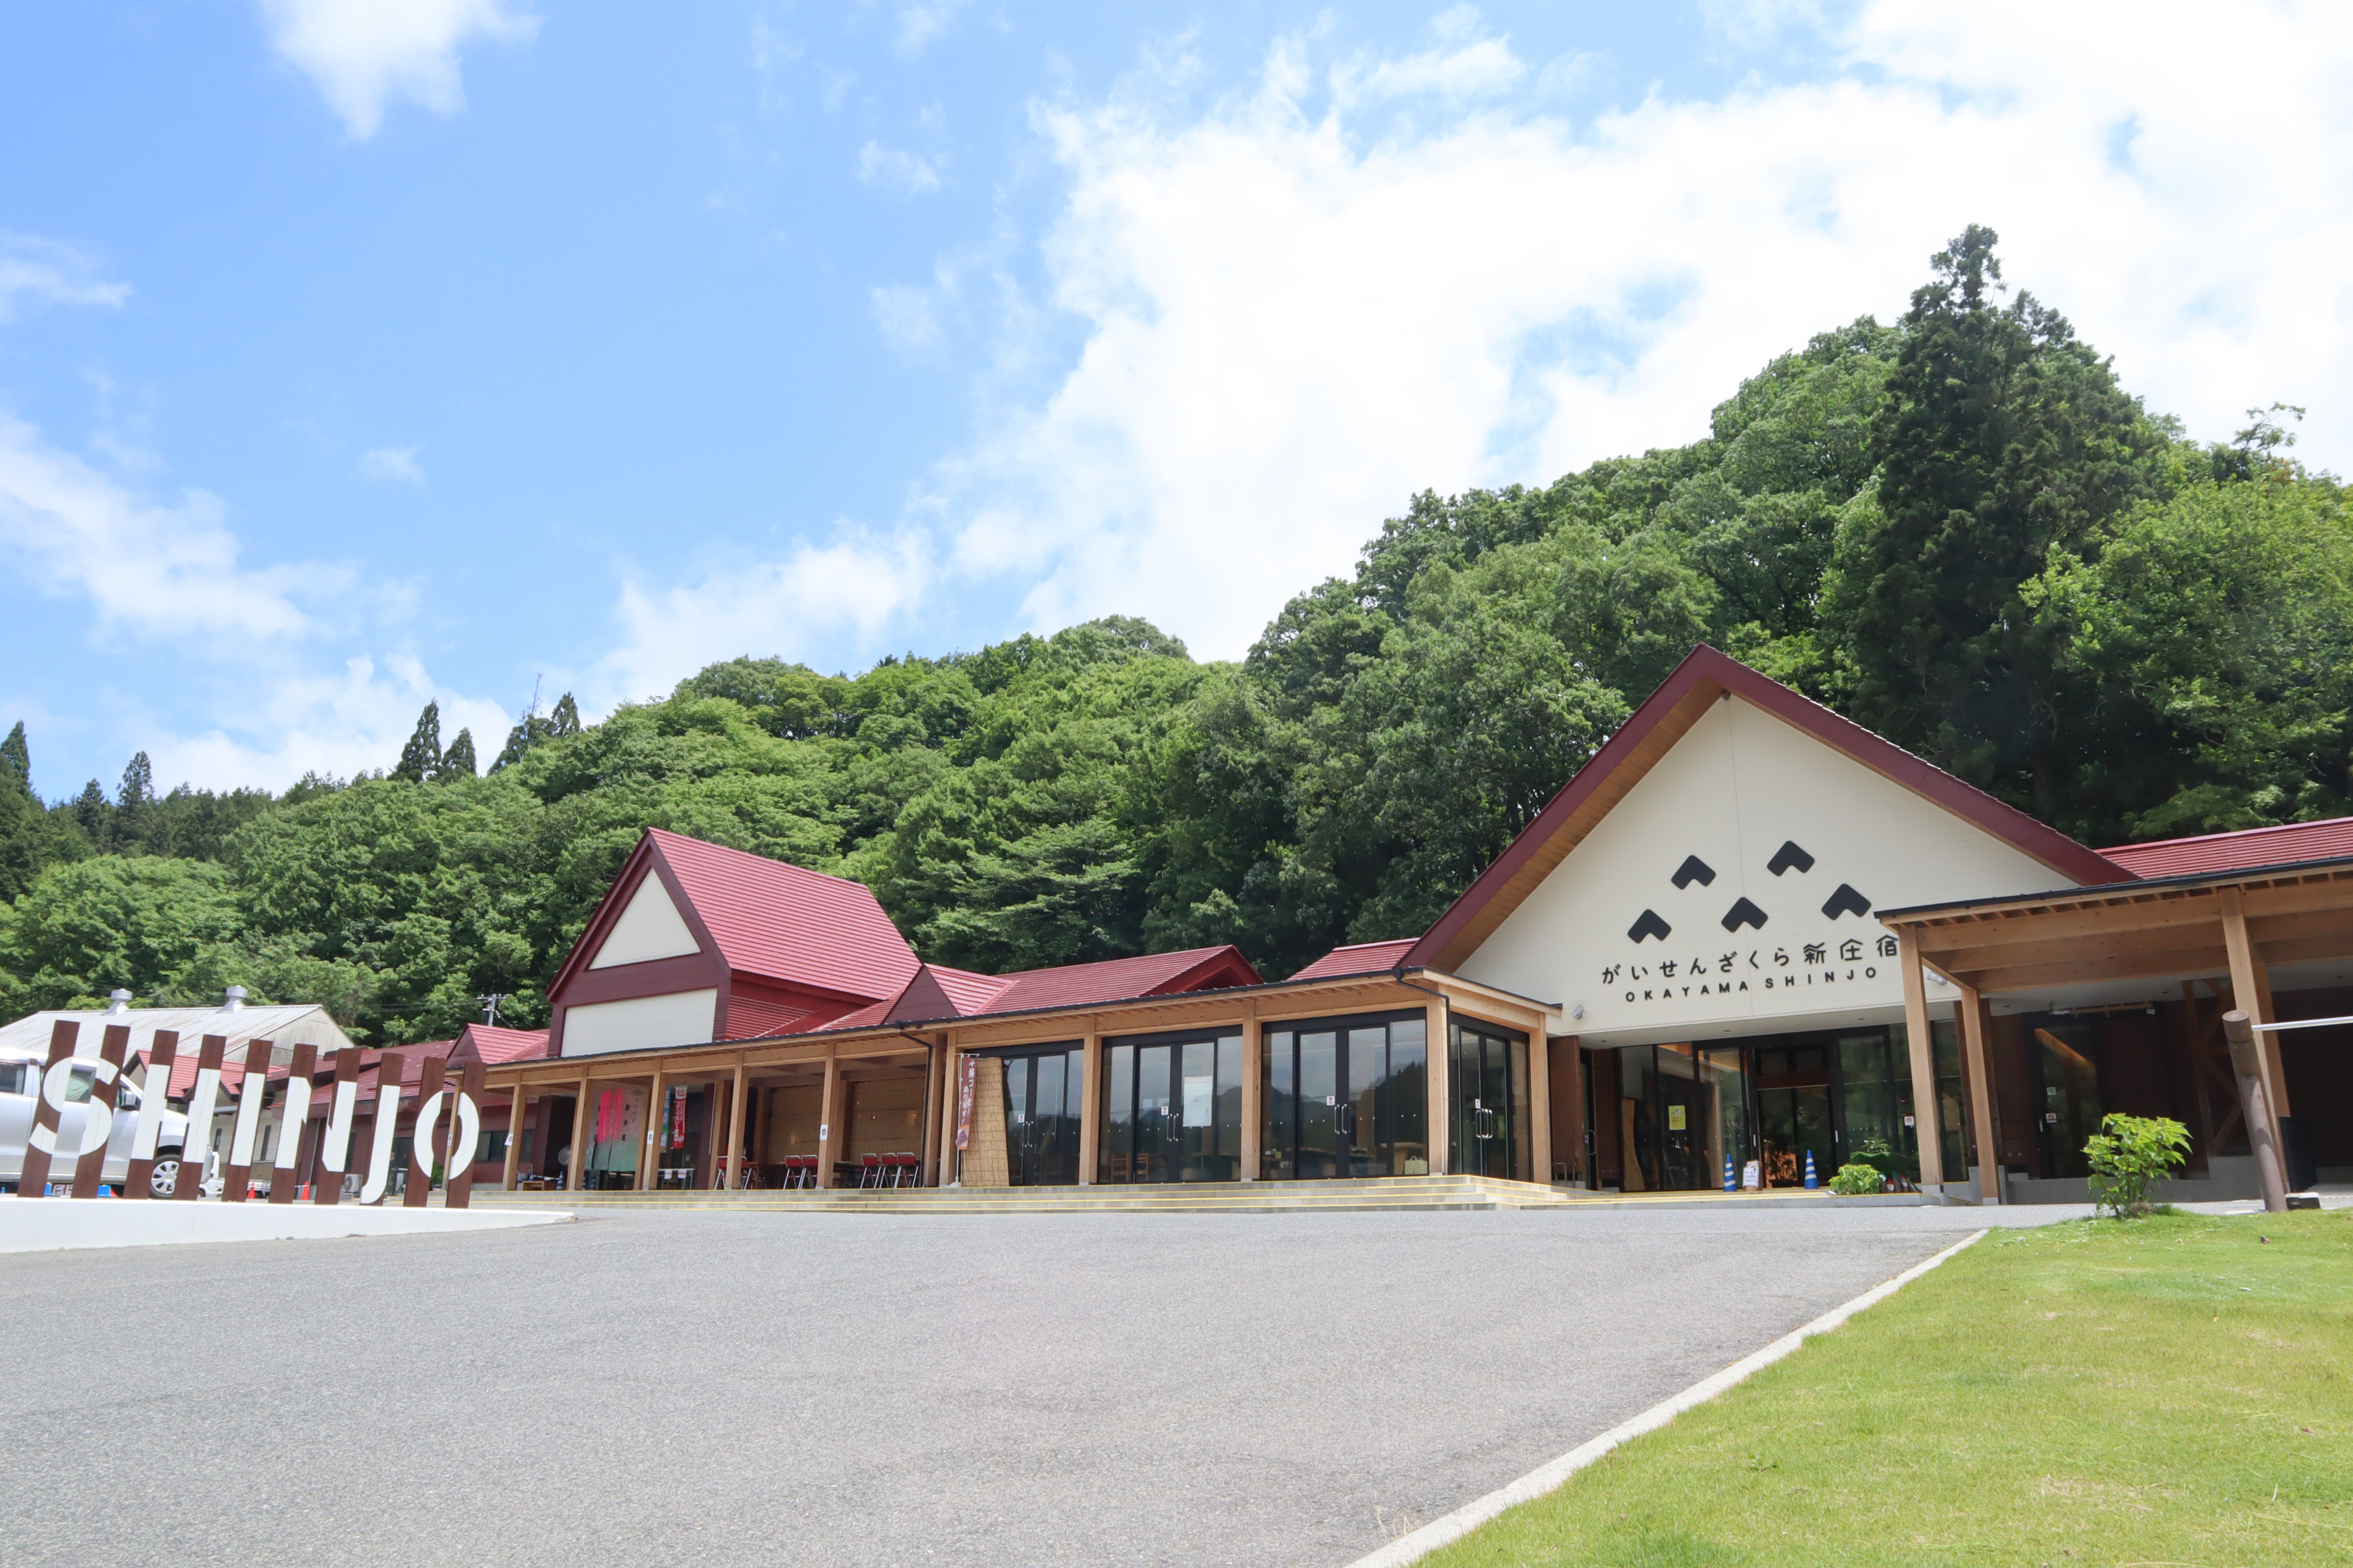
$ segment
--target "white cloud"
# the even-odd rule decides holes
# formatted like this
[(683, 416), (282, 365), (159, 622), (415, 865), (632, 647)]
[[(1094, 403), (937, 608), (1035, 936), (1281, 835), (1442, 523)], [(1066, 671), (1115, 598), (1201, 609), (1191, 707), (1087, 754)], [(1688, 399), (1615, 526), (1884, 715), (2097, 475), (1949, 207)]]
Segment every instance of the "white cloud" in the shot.
[[(1199, 111), (1170, 109), (1186, 61), (1155, 68), (1108, 100), (1037, 111), (1071, 194), (1044, 246), (1055, 303), (1084, 325), (1084, 345), (1049, 395), (992, 416), (988, 436), (941, 465), (932, 505), (951, 520), (953, 567), (1030, 584), (1028, 614), (1041, 626), (1117, 610), (1151, 616), (1208, 656), (1238, 654), (1288, 595), (1349, 565), (1359, 545), (1418, 489), (1550, 479), (1596, 458), (1703, 435), (1708, 409), (1774, 354), (1862, 313), (1899, 314), (1936, 248), (1972, 220), (2000, 229), (2009, 277), (2064, 310), (2132, 387), (2205, 436), (2227, 435), (2247, 405), (2280, 398), (2314, 408), (2301, 453), (2342, 467), (2353, 454), (2353, 300), (2341, 279), (2353, 222), (2353, 13), (2318, 5), (2272, 5), (2213, 29), (2195, 6), (1942, 5), (1880, 0), (1835, 38), (1828, 79), (1684, 103), (1659, 97), (1583, 126), (1494, 91), (1522, 80), (1501, 45), (1456, 15), (1433, 48), (1395, 60), (1315, 67), (1311, 40), (1277, 46), (1255, 90)], [(1401, 131), (1369, 101), (1379, 82), (1447, 100)], [(1725, 7), (1751, 28), (1804, 19), (1805, 6)], [(2128, 160), (2111, 158), (2120, 126), (2134, 131)]]
[(886, 147), (871, 140), (862, 146), (857, 166), (862, 182), (911, 195), (938, 189), (941, 183), (938, 169), (932, 161), (908, 151)]
[(418, 446), (389, 446), (369, 449), (360, 460), (356, 469), (362, 478), (379, 482), (398, 482), (423, 487), (427, 476), (417, 460)]
[(634, 580), (624, 583), (617, 608), (625, 640), (596, 667), (592, 688), (600, 705), (664, 694), (680, 679), (706, 664), (744, 654), (817, 658), (847, 639), (868, 639), (917, 605), (933, 573), (923, 536), (913, 530), (890, 539), (875, 539), (844, 528), (829, 544), (798, 543), (783, 561), (731, 559), (714, 563), (697, 581), (653, 590)]
[(33, 235), (0, 231), (0, 323), (11, 320), (20, 309), (52, 304), (76, 304), (119, 308), (130, 295), (129, 285), (100, 279), (93, 260), (76, 247)]
[(958, 12), (965, 8), (967, 0), (929, 0), (929, 3), (904, 5), (899, 12), (894, 37), (895, 47), (902, 54), (912, 56), (919, 53), (931, 42), (945, 31)]
[(364, 140), (379, 130), (387, 101), (396, 97), (407, 99), (442, 116), (455, 114), (465, 103), (458, 62), (461, 47), (476, 38), (510, 42), (528, 41), (535, 32), (539, 18), (512, 10), (510, 0), (259, 0), (273, 47), (282, 58), (310, 77), (353, 138)]
[(147, 749), (160, 786), (187, 782), (216, 788), (252, 785), (280, 789), (312, 771), (345, 777), (393, 765), (427, 701), (439, 702), (439, 731), (446, 747), (461, 729), (471, 730), (479, 765), (486, 769), (503, 744), (512, 716), (494, 701), (456, 693), (437, 684), (416, 658), (402, 654), (382, 660), (361, 654), (330, 669), (278, 669), (269, 680), (254, 683), (250, 705), (227, 717), (228, 721), (193, 734), (174, 733), (168, 719), (145, 713), (119, 713), (111, 721), (127, 749)]

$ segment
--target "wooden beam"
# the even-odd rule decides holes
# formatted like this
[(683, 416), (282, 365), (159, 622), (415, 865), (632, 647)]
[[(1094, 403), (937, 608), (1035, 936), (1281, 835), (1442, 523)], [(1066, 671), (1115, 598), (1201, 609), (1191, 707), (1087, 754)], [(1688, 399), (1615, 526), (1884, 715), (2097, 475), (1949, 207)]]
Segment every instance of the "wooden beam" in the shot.
[[(2239, 889), (2231, 889), (2224, 891), (2224, 932), (2236, 1008), (2247, 1012), (2255, 1025), (2276, 1021), (2266, 963), (2253, 947)], [(2275, 1146), (2283, 1147), (2276, 1119), (2293, 1114), (2284, 1089), (2276, 1035), (2263, 1030), (2254, 1035)]]
[(1915, 934), (1910, 930), (1898, 930), (1898, 963), (1903, 989), (1908, 1050), (1912, 1067), (1915, 1126), (1915, 1142), (1923, 1191), (1938, 1190), (1947, 1178), (1942, 1167), (1941, 1117), (1920, 950)]
[(565, 1184), (566, 1190), (578, 1191), (585, 1186), (586, 1134), (591, 1113), (590, 1096), (590, 1079), (584, 1068), (578, 1084)]
[(747, 1068), (743, 1057), (739, 1052), (734, 1070), (729, 1115), (729, 1131), (723, 1182), (725, 1190), (735, 1191), (741, 1188), (741, 1167), (748, 1096)]
[(1427, 1046), (1427, 1097), (1429, 1174), (1442, 1174), (1451, 1172), (1450, 1080), (1451, 1066), (1447, 1003), (1440, 997), (1428, 997), (1424, 1003)]
[(1973, 967), (1967, 954), (1980, 949), (2028, 946), (2138, 932), (2154, 932), (2218, 923), (2220, 907), (2210, 892), (2193, 899), (2147, 903), (2121, 902), (2052, 911), (2025, 911), (1917, 927), (1924, 960), (1941, 968), (1948, 961)]
[(1104, 1118), (1103, 1035), (1092, 1019), (1082, 1041), (1081, 1127), (1078, 1179), (1081, 1185), (1096, 1184)]
[(2219, 916), (2200, 928), (2174, 926), (2056, 939), (2046, 942), (2015, 942), (1942, 951), (1923, 948), (1924, 962), (1943, 973), (1953, 975), (2031, 966), (2046, 968), (2067, 963), (2097, 963), (2185, 950), (2210, 944), (2219, 952), (2221, 941)]
[(2183, 975), (2213, 973), (2226, 967), (2227, 954), (2218, 946), (2184, 949), (2128, 958), (2032, 965), (1956, 973), (1951, 976), (1988, 994), (2041, 989), (2067, 984), (2141, 978), (2168, 980)]
[(1527, 1049), (1531, 1161), (1528, 1180), (1550, 1184), (1552, 1158), (1551, 1108), (1549, 1079), (1549, 1037), (1542, 1025), (1530, 1031)]
[(669, 1085), (666, 1066), (657, 1065), (654, 1069), (649, 1087), (644, 1135), (640, 1142), (637, 1191), (653, 1192), (658, 1190), (660, 1144), (667, 1110), (662, 1101)]
[(1981, 1201), (1999, 1204), (2004, 1199), (2000, 1151), (1996, 1131), (1994, 1090), (1992, 1082), (1988, 1009), (1979, 992), (1963, 983), (1955, 1008), (1964, 1060), (1964, 1079), (1968, 1091), (1971, 1122), (1978, 1152)]
[(1264, 1063), (1263, 1026), (1253, 1002), (1246, 1004), (1242, 1037), (1240, 1179), (1250, 1183), (1260, 1178), (1263, 1163), (1263, 1091)]
[(843, 1127), (839, 1124), (837, 1103), (841, 1097), (840, 1058), (829, 1053), (825, 1059), (825, 1073), (819, 1105), (818, 1186), (828, 1189), (834, 1185), (833, 1163), (845, 1142)]
[(528, 1090), (519, 1086), (510, 1091), (508, 1119), (509, 1122), (501, 1191), (511, 1192), (517, 1190), (521, 1146), (523, 1139), (529, 1105)]

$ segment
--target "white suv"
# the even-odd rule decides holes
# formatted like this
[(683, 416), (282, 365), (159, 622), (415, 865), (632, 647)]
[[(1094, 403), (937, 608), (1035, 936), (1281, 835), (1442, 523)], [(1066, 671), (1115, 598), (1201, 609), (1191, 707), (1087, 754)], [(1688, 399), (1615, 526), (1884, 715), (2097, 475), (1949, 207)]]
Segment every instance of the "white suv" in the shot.
[[(28, 1141), (38, 1105), (44, 1064), (37, 1060), (0, 1061), (0, 1184), (14, 1188), (20, 1180)], [(88, 1102), (96, 1076), (84, 1067), (71, 1069), (68, 1103), (60, 1112), (57, 1143), (59, 1152), (53, 1160), (49, 1180), (52, 1187), (71, 1183), (76, 1163), (70, 1152), (81, 1146), (83, 1129), (92, 1110)], [(114, 1124), (103, 1155), (100, 1180), (119, 1187), (125, 1181), (139, 1120), (140, 1093), (126, 1072), (117, 1083)], [(185, 1116), (166, 1109), (160, 1119), (156, 1152), (149, 1180), (152, 1196), (171, 1198), (176, 1190), (187, 1123)]]

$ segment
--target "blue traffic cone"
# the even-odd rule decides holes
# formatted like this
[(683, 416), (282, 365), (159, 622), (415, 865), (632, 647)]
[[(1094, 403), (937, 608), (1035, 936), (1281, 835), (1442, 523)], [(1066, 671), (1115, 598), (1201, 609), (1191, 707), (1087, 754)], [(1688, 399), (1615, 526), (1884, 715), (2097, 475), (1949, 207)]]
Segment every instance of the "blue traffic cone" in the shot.
[(1807, 1153), (1803, 1184), (1806, 1189), (1811, 1190), (1818, 1189), (1820, 1184), (1813, 1154), (1810, 1149)]
[(1733, 1162), (1728, 1155), (1725, 1163), (1724, 1191), (1727, 1193), (1735, 1193), (1738, 1190)]

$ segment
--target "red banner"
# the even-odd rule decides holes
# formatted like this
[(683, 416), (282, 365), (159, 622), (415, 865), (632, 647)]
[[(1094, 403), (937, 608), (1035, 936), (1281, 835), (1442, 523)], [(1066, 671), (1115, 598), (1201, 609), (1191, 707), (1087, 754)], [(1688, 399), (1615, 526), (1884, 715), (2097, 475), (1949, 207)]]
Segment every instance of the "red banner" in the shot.
[(968, 1150), (975, 1100), (978, 1058), (966, 1054), (959, 1059), (961, 1066), (955, 1146), (959, 1152)]

